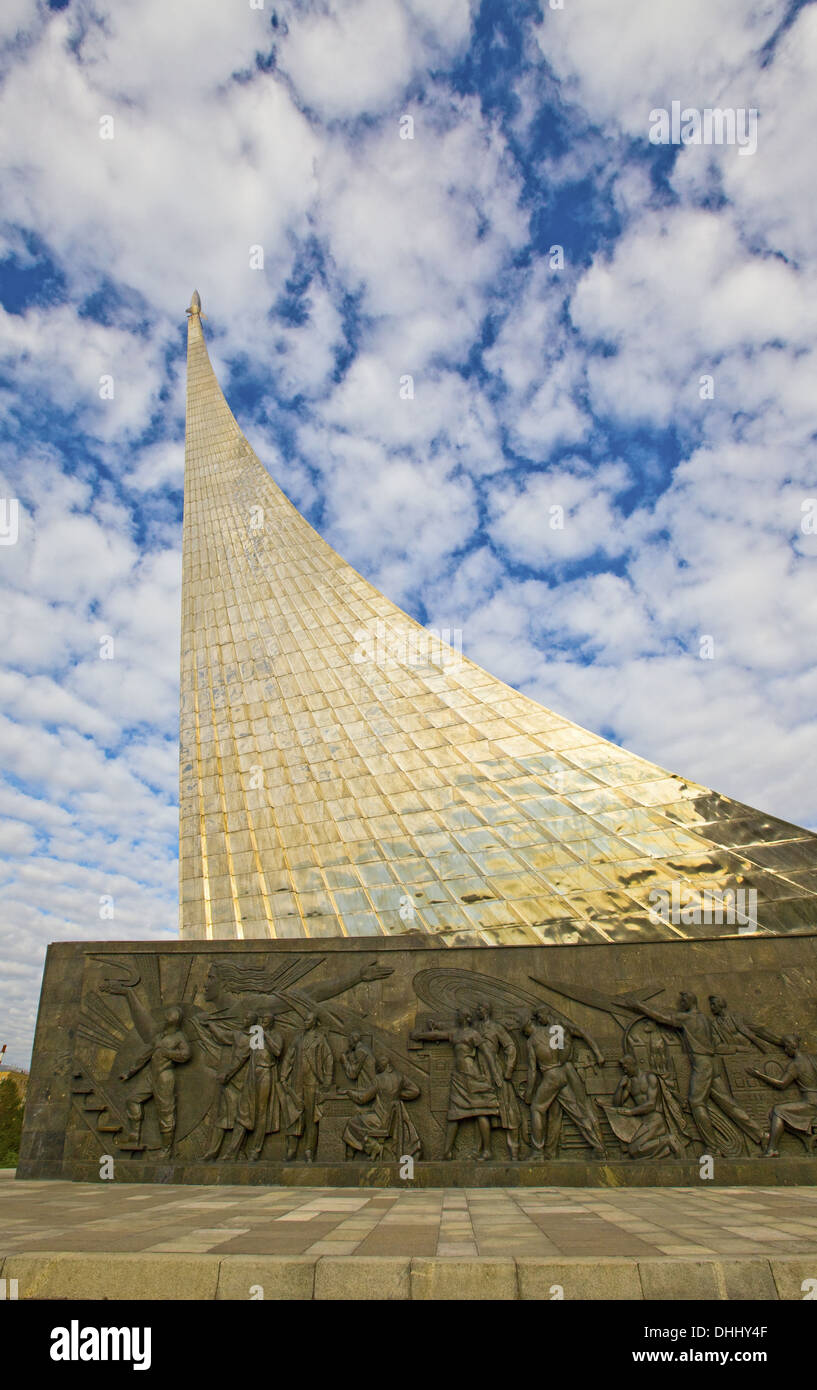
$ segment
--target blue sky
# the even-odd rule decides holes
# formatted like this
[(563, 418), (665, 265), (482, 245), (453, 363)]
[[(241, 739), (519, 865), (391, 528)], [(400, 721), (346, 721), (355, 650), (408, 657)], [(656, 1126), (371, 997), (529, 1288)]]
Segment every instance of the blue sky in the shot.
[[(461, 630), (464, 652), (550, 707), (670, 768), (797, 823), (815, 826), (815, 431), (815, 223), (813, 131), (817, 108), (817, 9), (787, 0), (691, 0), (686, 4), (566, 0), (292, 0), (258, 9), (219, 0), (39, 3), (6, 0), (0, 20), (0, 137), (4, 170), (0, 234), (0, 496), (20, 499), (18, 540), (1, 546), (0, 791), (0, 1038), (20, 1065), (28, 1057), (47, 942), (176, 935), (177, 709), (186, 304), (195, 285), (203, 296), (211, 354), (234, 411), (276, 480), (346, 559), (425, 624)], [(726, 144), (652, 145), (650, 112), (673, 103), (757, 112), (757, 150)]]

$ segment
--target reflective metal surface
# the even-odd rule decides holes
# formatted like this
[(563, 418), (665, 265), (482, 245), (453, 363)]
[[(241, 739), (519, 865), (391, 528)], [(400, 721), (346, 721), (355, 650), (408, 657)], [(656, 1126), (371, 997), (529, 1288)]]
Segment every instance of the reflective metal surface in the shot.
[[(534, 703), (447, 647), (427, 656), (427, 633), (346, 564), (290, 504), (253, 453), (227, 405), (210, 365), (195, 296), (189, 314), (181, 681), (180, 901), (182, 937), (192, 939), (392, 935), (414, 930), (436, 935), (445, 945), (620, 941), (807, 930), (817, 926), (817, 837), (664, 771)], [(695, 921), (694, 893), (753, 889), (754, 917), (744, 923)], [(691, 910), (656, 918), (652, 894), (675, 886)]]

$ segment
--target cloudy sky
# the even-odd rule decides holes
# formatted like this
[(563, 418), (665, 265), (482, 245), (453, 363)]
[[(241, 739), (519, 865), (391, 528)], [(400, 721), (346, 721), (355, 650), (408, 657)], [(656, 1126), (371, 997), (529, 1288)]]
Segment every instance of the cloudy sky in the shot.
[[(58, 940), (174, 937), (176, 930), (177, 740), (185, 309), (194, 285), (202, 292), (212, 357), (227, 395), (253, 446), (291, 498), (352, 564), (425, 624), (461, 629), (464, 652), (543, 703), (666, 766), (792, 821), (817, 826), (815, 634), (817, 561), (816, 223), (817, 7), (784, 0), (481, 0), (92, 0), (5, 0), (0, 15), (0, 387), (3, 442), (0, 502), (0, 767), (0, 1036), (14, 1062), (27, 1063), (46, 943)], [(651, 111), (681, 107), (756, 111), (756, 146), (651, 143)]]

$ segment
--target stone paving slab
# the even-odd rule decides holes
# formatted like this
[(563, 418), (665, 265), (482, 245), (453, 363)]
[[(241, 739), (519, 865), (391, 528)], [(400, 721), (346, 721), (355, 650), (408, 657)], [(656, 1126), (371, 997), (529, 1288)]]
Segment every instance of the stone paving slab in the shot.
[(587, 1189), (547, 1187), (518, 1189), (357, 1189), (208, 1187), (17, 1181), (0, 1171), (0, 1278), (17, 1279), (20, 1298), (513, 1299), (800, 1299), (817, 1286), (817, 1188)]

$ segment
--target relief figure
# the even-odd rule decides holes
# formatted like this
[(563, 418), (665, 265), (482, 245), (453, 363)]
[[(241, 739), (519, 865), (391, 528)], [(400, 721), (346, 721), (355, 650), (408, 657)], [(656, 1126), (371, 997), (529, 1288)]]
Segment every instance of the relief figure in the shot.
[(163, 1028), (151, 1037), (134, 1064), (119, 1077), (123, 1083), (138, 1075), (137, 1086), (130, 1092), (125, 1111), (130, 1125), (130, 1132), (116, 1143), (123, 1149), (140, 1149), (144, 1105), (153, 1098), (162, 1142), (160, 1156), (166, 1158), (171, 1156), (176, 1124), (176, 1091), (175, 1068), (190, 1060), (191, 1054), (190, 1046), (182, 1030), (182, 1010), (174, 1006), (165, 1011)]
[(364, 1109), (347, 1123), (343, 1136), (347, 1160), (362, 1154), (374, 1159), (380, 1159), (387, 1155), (397, 1161), (405, 1157), (420, 1157), (421, 1142), (406, 1108), (406, 1103), (420, 1098), (420, 1088), (395, 1069), (385, 1052), (377, 1051), (374, 1057), (375, 1075), (362, 1086), (339, 1089), (337, 1095), (348, 1097)]
[(359, 1089), (364, 1089), (370, 1086), (374, 1079), (376, 1068), (375, 1060), (371, 1048), (364, 1043), (360, 1032), (354, 1031), (349, 1034), (348, 1046), (341, 1055), (341, 1063), (348, 1079), (356, 1084)]
[[(247, 1012), (243, 1020), (243, 1027), (240, 1031), (209, 1019), (206, 1026), (214, 1041), (230, 1048), (228, 1058), (217, 1073), (219, 1089), (216, 1111), (204, 1157), (205, 1161), (214, 1161), (221, 1156), (226, 1160), (235, 1158), (246, 1133), (237, 1123), (242, 1084), (237, 1078), (249, 1060), (250, 1048), (250, 1029), (257, 1024), (257, 1017), (254, 1012)], [(222, 1156), (221, 1151), (225, 1136), (229, 1133), (230, 1138)]]
[(619, 1062), (624, 1074), (613, 1097), (612, 1105), (604, 1105), (611, 1127), (631, 1159), (655, 1159), (682, 1154), (687, 1134), (682, 1114), (672, 1093), (658, 1074), (640, 1066), (634, 1054), (625, 1054)]
[(491, 1004), (487, 1001), (477, 1004), (474, 1015), (475, 1024), (487, 1045), (485, 1053), (495, 1090), (498, 1106), (498, 1115), (493, 1124), (504, 1131), (510, 1156), (514, 1161), (520, 1157), (520, 1130), (522, 1123), (522, 1113), (512, 1082), (517, 1059), (517, 1046), (510, 1032), (494, 1018)]
[(535, 1157), (556, 1158), (558, 1150), (561, 1110), (572, 1120), (597, 1158), (607, 1157), (598, 1119), (573, 1060), (574, 1038), (580, 1038), (591, 1050), (600, 1066), (605, 1059), (592, 1037), (576, 1025), (553, 1019), (546, 1007), (539, 1007), (532, 1015), (526, 1026), (528, 1075), (523, 1097), (531, 1112), (531, 1141)]
[(231, 1074), (235, 1076), (240, 1070), (241, 1081), (234, 1117), (232, 1137), (223, 1156), (235, 1160), (246, 1143), (247, 1157), (252, 1163), (260, 1158), (267, 1135), (279, 1131), (281, 1126), (281, 1095), (278, 1080), (278, 1062), (284, 1047), (283, 1035), (273, 1026), (274, 1014), (266, 1013), (258, 1016), (253, 1014), (247, 1015), (248, 1044), (246, 1048), (236, 1047), (236, 1065)]
[(714, 1033), (719, 1051), (747, 1051), (758, 1049), (763, 1052), (771, 1051), (768, 1045), (781, 1046), (782, 1040), (757, 1023), (747, 1021), (740, 1015), (730, 1010), (725, 999), (718, 995), (710, 995), (709, 1003)]
[(784, 1090), (793, 1084), (799, 1088), (802, 1100), (783, 1103), (772, 1108), (769, 1115), (769, 1128), (765, 1157), (778, 1157), (780, 1139), (786, 1129), (802, 1138), (807, 1135), (811, 1141), (817, 1130), (817, 1055), (800, 1050), (800, 1035), (792, 1034), (782, 1038), (782, 1047), (789, 1060), (781, 1076), (776, 1078), (758, 1069), (750, 1071), (756, 1078), (778, 1090)]
[(691, 1113), (709, 1153), (718, 1153), (718, 1144), (711, 1118), (710, 1103), (714, 1105), (727, 1116), (750, 1138), (759, 1145), (764, 1138), (759, 1126), (734, 1098), (718, 1045), (713, 1020), (699, 1010), (696, 996), (688, 991), (680, 991), (677, 1009), (655, 1007), (633, 996), (622, 996), (621, 1001), (644, 1015), (665, 1026), (679, 1031), (689, 1060), (690, 1070), (688, 1099)]
[(309, 1163), (313, 1162), (317, 1151), (320, 1121), (323, 1114), (322, 1103), (325, 1094), (333, 1084), (334, 1058), (325, 1032), (316, 1013), (312, 1012), (305, 1017), (303, 1028), (294, 1035), (287, 1049), (281, 1071), (281, 1089), (284, 1097), (287, 1116), (287, 1161), (293, 1161), (297, 1156), (300, 1140), (304, 1142), (304, 1160)]
[(446, 1041), (452, 1044), (454, 1055), (450, 1083), (444, 1151), (444, 1160), (453, 1159), (455, 1143), (460, 1126), (464, 1120), (476, 1119), (479, 1135), (478, 1160), (491, 1160), (491, 1121), (499, 1119), (499, 1104), (490, 1063), (490, 1045), (474, 1025), (471, 1010), (462, 1009), (457, 1012), (455, 1025), (450, 1029), (431, 1025), (426, 1030), (413, 1032), (412, 1037), (419, 1041)]

